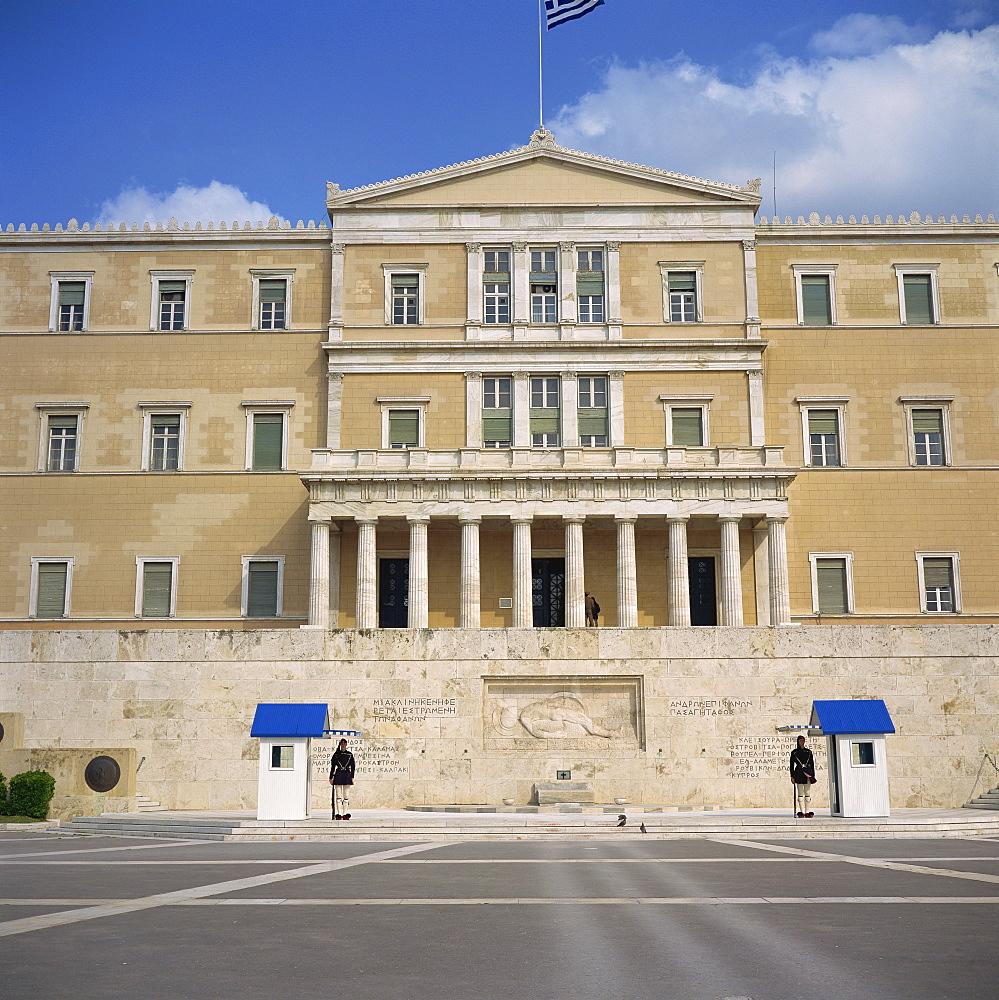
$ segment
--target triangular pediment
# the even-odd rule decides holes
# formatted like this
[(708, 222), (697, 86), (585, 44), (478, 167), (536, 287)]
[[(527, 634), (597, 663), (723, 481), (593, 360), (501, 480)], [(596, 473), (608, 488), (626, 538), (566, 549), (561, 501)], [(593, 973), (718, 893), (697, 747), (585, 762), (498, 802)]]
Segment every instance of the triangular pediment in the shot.
[(714, 182), (562, 148), (547, 138), (551, 134), (538, 131), (529, 146), (496, 155), (346, 191), (329, 185), (327, 208), (398, 207), (526, 206), (701, 205), (755, 207), (760, 201), (758, 189)]

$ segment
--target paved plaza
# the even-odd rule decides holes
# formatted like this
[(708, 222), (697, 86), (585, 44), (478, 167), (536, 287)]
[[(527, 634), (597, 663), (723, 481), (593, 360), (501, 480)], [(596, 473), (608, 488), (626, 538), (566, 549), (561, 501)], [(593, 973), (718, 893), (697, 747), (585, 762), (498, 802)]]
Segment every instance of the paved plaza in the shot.
[(6, 1000), (157, 1000), (295, 1000), (312, 997), (585, 1000), (745, 1000), (890, 1000), (995, 998), (999, 955), (999, 839), (730, 840), (722, 837), (646, 839), (631, 832), (614, 841), (563, 840), (434, 842), (218, 843), (79, 836), (33, 831), (0, 833), (0, 995)]

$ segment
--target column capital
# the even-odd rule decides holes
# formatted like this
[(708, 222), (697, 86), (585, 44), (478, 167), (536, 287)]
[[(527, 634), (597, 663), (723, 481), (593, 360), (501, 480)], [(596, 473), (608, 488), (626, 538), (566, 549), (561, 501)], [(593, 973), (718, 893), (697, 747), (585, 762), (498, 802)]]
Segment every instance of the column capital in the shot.
[(621, 241), (610, 240), (605, 243), (606, 247), (609, 252), (619, 252), (621, 247)]
[(407, 515), (406, 518), (407, 522), (411, 524), (429, 524), (431, 520), (431, 515)]
[(310, 514), (308, 518), (309, 524), (323, 524), (329, 526), (332, 524), (332, 520), (331, 516), (325, 515)]
[(782, 524), (786, 523), (788, 519), (788, 515), (782, 515), (768, 514), (765, 521), (769, 524)]
[(751, 379), (762, 380), (763, 376), (763, 372), (762, 369), (749, 369), (746, 373), (748, 378)]
[(681, 523), (686, 524), (689, 520), (689, 515), (681, 515), (677, 514), (675, 515), (667, 515), (665, 519), (667, 523)]
[(333, 254), (339, 254), (341, 255), (345, 253), (346, 244), (342, 242), (335, 242), (331, 244), (331, 250)]
[(482, 520), (482, 516), (477, 514), (464, 513), (458, 515), (458, 520), (460, 524), (481, 524)]
[(529, 372), (521, 371), (515, 371), (512, 376), (516, 381), (526, 381), (531, 377)]
[(527, 251), (527, 242), (514, 242), (511, 244), (512, 250), (516, 253), (523, 253)]
[(559, 373), (561, 379), (565, 380), (570, 379), (574, 379), (578, 378), (578, 373), (574, 370), (564, 370)]
[(561, 516), (565, 523), (584, 523), (586, 519), (586, 514), (565, 514)]
[(329, 370), (327, 373), (327, 377), (329, 381), (342, 381), (344, 377), (344, 373), (340, 371), (335, 371)]
[(476, 254), (482, 251), (482, 244), (475, 242), (466, 242), (465, 246), (467, 253), (472, 254)]
[(742, 519), (742, 515), (732, 513), (730, 514), (722, 514), (718, 515), (717, 520), (723, 523), (734, 523), (738, 524)]
[(378, 521), (378, 515), (355, 515), (353, 518), (354, 522), (359, 525), (376, 525)]
[(745, 252), (754, 251), (756, 250), (757, 244), (755, 240), (742, 240), (742, 247)]
[(614, 521), (618, 523), (636, 523), (639, 515), (631, 513), (620, 513), (614, 515)]
[(463, 374), (466, 380), (481, 380), (483, 376), (481, 372), (475, 371), (467, 371)]
[(513, 524), (525, 524), (530, 525), (533, 521), (533, 515), (514, 515), (510, 517), (510, 522)]
[(576, 245), (574, 241), (559, 241), (559, 249), (565, 252), (570, 252), (574, 250)]

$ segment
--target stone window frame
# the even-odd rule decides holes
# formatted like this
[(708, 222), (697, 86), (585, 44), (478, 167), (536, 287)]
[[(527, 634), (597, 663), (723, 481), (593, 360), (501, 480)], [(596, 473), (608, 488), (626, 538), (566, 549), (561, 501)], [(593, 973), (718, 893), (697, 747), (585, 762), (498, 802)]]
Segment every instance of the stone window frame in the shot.
[(43, 473), (49, 472), (49, 448), (48, 417), (52, 415), (73, 416), (77, 418), (76, 446), (73, 470), (51, 470), (56, 474), (79, 471), (81, 457), (84, 419), (90, 406), (89, 402), (75, 401), (53, 402), (38, 402), (34, 404), (39, 417), (39, 430), (37, 471)]
[(146, 563), (171, 563), (170, 606), (166, 618), (176, 618), (177, 588), (180, 556), (136, 556), (136, 576), (134, 617), (139, 618), (162, 620), (162, 616), (147, 616), (142, 614), (145, 568)]
[[(183, 471), (186, 440), (186, 427), (188, 412), (194, 403), (188, 401), (141, 401), (136, 405), (143, 413), (142, 448), (141, 457), (141, 471), (164, 472)], [(153, 469), (151, 465), (152, 457), (152, 418), (156, 415), (180, 416), (178, 451), (178, 466), (176, 470)]]
[[(811, 469), (828, 468), (843, 468), (848, 466), (846, 435), (846, 408), (849, 402), (849, 397), (839, 396), (799, 396), (794, 399), (800, 409), (802, 430), (803, 466)], [(811, 450), (808, 414), (812, 410), (835, 410), (837, 414), (837, 439), (839, 463), (835, 465), (825, 465), (813, 464)]]
[[(899, 397), (898, 402), (903, 406), (906, 425), (906, 436), (909, 465), (914, 468), (945, 468), (952, 465), (952, 456), (950, 422), (950, 407), (956, 397), (950, 395), (904, 395)], [(943, 461), (941, 465), (916, 464), (915, 435), (913, 424), (913, 409), (935, 409), (941, 411), (942, 441)]]
[(54, 618), (45, 618), (39, 620), (55, 620), (69, 618), (70, 614), (72, 586), (75, 563), (75, 557), (31, 557), (31, 571), (29, 591), (29, 610), (28, 617), (32, 619), (38, 619), (39, 577), (39, 565), (44, 564), (66, 564), (66, 580), (63, 605), (63, 614)]
[[(429, 263), (382, 263), (384, 286), (384, 322), (386, 326), (392, 327), (421, 325), (425, 324), (426, 280)], [(415, 273), (417, 277), (417, 318), (416, 323), (407, 323), (397, 324), (393, 322), (393, 303), (392, 282), (393, 276)]]
[[(240, 403), (244, 410), (246, 422), (245, 443), (245, 460), (244, 467), (247, 471), (266, 472), (287, 470), (290, 432), (290, 421), (291, 411), (295, 404), (294, 400), (245, 400)], [(279, 413), (283, 414), (281, 466), (279, 470), (255, 470), (253, 466), (254, 436), (254, 416), (260, 413)]]
[[(282, 333), (292, 330), (293, 312), (293, 284), (296, 268), (250, 268), (250, 273), (252, 284), (251, 329), (256, 332), (275, 333)], [(264, 280), (285, 280), (285, 318), (283, 327), (264, 329), (261, 324), (260, 282)]]
[[(918, 551), (914, 553), (916, 560), (919, 591), (920, 613), (930, 615), (950, 615), (959, 614), (962, 610), (962, 598), (960, 576), (960, 553), (956, 551)], [(924, 561), (929, 558), (949, 559), (951, 563), (951, 571), (953, 606), (953, 610), (929, 610), (927, 606)]]
[(421, 449), (426, 447), (426, 435), (427, 409), (431, 401), (431, 396), (406, 396), (392, 397), (384, 396), (375, 398), (381, 410), (381, 450), (411, 450), (409, 449), (393, 449), (390, 442), (390, 412), (398, 410), (418, 410), (418, 443), (413, 447)]
[(908, 325), (906, 314), (904, 291), (904, 279), (906, 275), (928, 275), (930, 279), (931, 319), (931, 326), (941, 323), (938, 273), (940, 267), (940, 263), (896, 263), (892, 265), (896, 275), (900, 323), (904, 325)]
[[(853, 573), (854, 552), (809, 552), (810, 576), (813, 615), (822, 615), (845, 614), (850, 615), (855, 614), (855, 603)], [(818, 561), (824, 559), (844, 559), (844, 565), (846, 589), (846, 611), (840, 612), (821, 611), (819, 604), (819, 596), (817, 568)]]
[(248, 612), (250, 566), (253, 562), (266, 563), (277, 563), (276, 609), (274, 616), (265, 616), (269, 618), (281, 618), (283, 614), (283, 596), (285, 561), (286, 557), (282, 555), (242, 555), (241, 560), (241, 589), (240, 612), (241, 617), (245, 618), (249, 617)]
[(699, 446), (705, 448), (711, 447), (709, 416), (710, 405), (714, 398), (713, 394), (661, 394), (658, 398), (663, 405), (665, 414), (665, 437), (666, 447), (693, 447), (675, 445), (673, 441), (672, 414), (673, 409), (699, 409), (701, 413), (702, 444)]
[[(51, 286), (49, 324), (49, 332), (58, 333), (69, 333), (88, 332), (90, 324), (90, 313), (92, 286), (94, 271), (49, 271)], [(59, 285), (66, 282), (83, 282), (85, 286), (84, 292), (83, 315), (82, 329), (78, 331), (59, 331)]]
[[(663, 320), (665, 324), (683, 326), (704, 322), (703, 303), (703, 274), (706, 264), (706, 260), (673, 260), (658, 262), (661, 275), (663, 304)], [(693, 272), (695, 276), (695, 319), (691, 321), (671, 321), (671, 315), (669, 281), (670, 272)]]
[(797, 324), (804, 326), (823, 326), (827, 324), (805, 324), (802, 288), (802, 278), (806, 276), (820, 275), (827, 277), (829, 290), (830, 320), (829, 325), (838, 325), (837, 293), (837, 284), (836, 279), (838, 264), (809, 263), (791, 264), (795, 285)]
[[(191, 313), (193, 280), (196, 273), (194, 269), (178, 269), (173, 270), (150, 270), (151, 291), (150, 312), (150, 331), (164, 333), (170, 332), (177, 333), (188, 331), (191, 327)], [(181, 281), (185, 282), (184, 317), (184, 323), (181, 330), (168, 330), (160, 328), (160, 312), (159, 289), (160, 283), (167, 281)]]

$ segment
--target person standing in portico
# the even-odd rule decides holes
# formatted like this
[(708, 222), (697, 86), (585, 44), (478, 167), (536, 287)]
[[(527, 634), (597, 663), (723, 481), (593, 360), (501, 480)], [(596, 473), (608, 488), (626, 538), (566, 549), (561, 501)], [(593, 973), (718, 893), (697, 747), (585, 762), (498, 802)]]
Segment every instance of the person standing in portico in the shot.
[(789, 765), (791, 780), (795, 788), (796, 818), (811, 818), (815, 815), (810, 809), (810, 786), (816, 782), (814, 758), (811, 750), (805, 746), (805, 739), (804, 735), (798, 735), (796, 748), (791, 752)]
[(586, 626), (598, 627), (598, 618), (600, 611), (600, 607), (596, 600), (590, 592), (585, 592), (585, 616)]
[(349, 790), (352, 785), (356, 767), (354, 756), (347, 748), (347, 739), (341, 739), (337, 750), (331, 757), (330, 783), (333, 787), (332, 796), (333, 820), (349, 820)]

